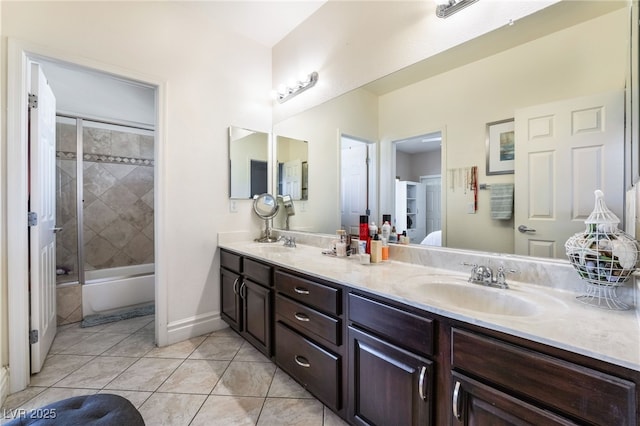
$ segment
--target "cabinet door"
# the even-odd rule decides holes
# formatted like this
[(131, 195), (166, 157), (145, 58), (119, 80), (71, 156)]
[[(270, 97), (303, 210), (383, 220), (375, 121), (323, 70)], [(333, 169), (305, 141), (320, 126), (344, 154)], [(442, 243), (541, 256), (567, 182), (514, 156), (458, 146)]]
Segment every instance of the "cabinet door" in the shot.
[(526, 403), (500, 391), (456, 372), (453, 372), (453, 383), (452, 407), (453, 425), (486, 426), (504, 426), (511, 425), (516, 426), (533, 425), (537, 426), (550, 425), (574, 425), (578, 424), (565, 418)]
[(241, 325), (241, 300), (239, 294), (239, 290), (242, 283), (242, 280), (240, 275), (223, 268), (221, 268), (221, 316), (231, 327), (237, 331), (240, 331)]
[(260, 285), (248, 279), (245, 279), (240, 291), (243, 301), (244, 337), (260, 350), (268, 356), (271, 356), (271, 296), (270, 298), (271, 290)]
[(433, 380), (433, 367), (431, 361), (392, 345), (380, 339), (349, 326), (349, 420), (358, 425), (430, 425), (432, 406), (434, 399), (432, 384)]

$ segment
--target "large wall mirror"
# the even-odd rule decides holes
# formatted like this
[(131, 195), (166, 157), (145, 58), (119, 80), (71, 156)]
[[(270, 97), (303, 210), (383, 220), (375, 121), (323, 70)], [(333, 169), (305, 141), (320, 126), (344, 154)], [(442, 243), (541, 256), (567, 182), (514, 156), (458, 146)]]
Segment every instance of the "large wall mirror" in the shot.
[[(520, 189), (514, 197), (514, 219), (494, 220), (491, 216), (491, 186), (504, 184), (555, 191), (551, 185), (562, 176), (545, 177), (543, 173), (522, 175), (526, 165), (517, 165), (513, 174), (486, 174), (486, 124), (514, 118), (533, 107), (606, 94), (616, 95), (615, 106), (623, 102), (629, 74), (630, 18), (631, 2), (619, 1), (586, 2), (578, 1), (559, 3), (486, 35), (336, 98), (316, 107), (274, 124), (275, 134), (287, 134), (307, 141), (313, 170), (322, 171), (317, 180), (310, 176), (312, 194), (305, 216), (291, 228), (322, 233), (334, 233), (341, 225), (340, 144), (343, 133), (378, 143), (377, 223), (383, 214), (404, 216), (397, 212), (397, 182), (415, 182), (430, 186), (432, 196), (439, 177), (441, 245), (448, 247), (504, 253), (528, 254), (518, 249), (515, 213), (520, 208), (518, 195), (530, 189)], [(585, 211), (593, 209), (593, 191), (598, 182), (585, 178), (577, 184), (583, 194), (571, 209), (571, 233), (582, 230)], [(616, 125), (621, 132), (615, 133), (615, 154), (603, 160), (601, 172), (608, 175), (625, 163), (624, 114), (606, 126)], [(436, 132), (440, 137), (439, 146), (440, 170), (433, 165), (435, 154), (405, 154), (401, 143), (432, 138)], [(623, 221), (625, 183), (610, 188), (608, 204)], [(479, 190), (475, 201), (464, 183), (469, 169), (477, 166), (477, 181), (485, 190)], [(544, 248), (529, 254), (564, 258), (563, 250)], [(423, 156), (430, 156), (431, 168), (413, 173), (424, 165), (409, 164)], [(411, 242), (416, 242), (439, 227), (432, 223), (429, 233), (425, 222), (424, 231)], [(525, 130), (516, 128), (516, 147)], [(478, 208), (471, 212), (470, 206), (475, 202)], [(571, 163), (565, 162), (566, 170), (572, 169)], [(576, 184), (575, 176), (566, 175)]]
[(230, 189), (229, 193), (231, 199), (251, 199), (255, 195), (269, 192), (268, 187), (269, 133), (262, 132), (231, 126), (229, 130), (229, 163)]

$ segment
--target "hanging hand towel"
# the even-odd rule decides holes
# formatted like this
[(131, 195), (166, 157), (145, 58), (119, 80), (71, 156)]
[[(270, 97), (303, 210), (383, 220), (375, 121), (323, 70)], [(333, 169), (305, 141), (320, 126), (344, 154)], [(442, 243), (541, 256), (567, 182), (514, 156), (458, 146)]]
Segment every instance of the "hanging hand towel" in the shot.
[(513, 210), (513, 202), (514, 184), (491, 184), (491, 195), (490, 199), (491, 213), (491, 218), (495, 220), (508, 220), (512, 218)]

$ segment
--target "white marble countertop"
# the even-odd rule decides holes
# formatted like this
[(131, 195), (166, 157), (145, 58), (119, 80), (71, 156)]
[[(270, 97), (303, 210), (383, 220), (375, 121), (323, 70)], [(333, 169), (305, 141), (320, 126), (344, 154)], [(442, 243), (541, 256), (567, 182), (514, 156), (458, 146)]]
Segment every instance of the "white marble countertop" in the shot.
[(536, 308), (526, 315), (499, 315), (464, 309), (447, 303), (441, 303), (429, 297), (429, 282), (446, 276), (463, 284), (468, 277), (462, 266), (460, 272), (396, 261), (365, 265), (360, 264), (356, 258), (339, 258), (323, 255), (320, 247), (298, 244), (296, 248), (286, 248), (279, 244), (265, 244), (243, 241), (221, 241), (218, 246), (319, 278), (330, 280), (357, 289), (361, 289), (433, 313), (592, 357), (635, 370), (640, 371), (640, 322), (635, 310), (617, 311), (595, 308), (576, 301), (576, 293), (547, 287), (508, 280), (510, 288), (506, 290), (477, 286), (489, 292), (508, 292), (509, 296), (532, 302)]

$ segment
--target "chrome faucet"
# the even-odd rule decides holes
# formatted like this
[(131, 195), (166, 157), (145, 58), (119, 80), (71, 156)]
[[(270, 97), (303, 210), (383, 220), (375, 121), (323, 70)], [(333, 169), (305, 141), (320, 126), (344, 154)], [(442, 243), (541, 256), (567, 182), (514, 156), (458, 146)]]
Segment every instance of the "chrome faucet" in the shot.
[(463, 261), (463, 265), (470, 266), (472, 267), (470, 276), (468, 280), (471, 283), (480, 284), (492, 287), (496, 287), (504, 289), (508, 289), (509, 287), (506, 281), (506, 273), (514, 273), (518, 271), (511, 269), (508, 270), (501, 266), (497, 269), (497, 272), (494, 276), (494, 271), (488, 266), (467, 263)]
[(295, 237), (291, 236), (285, 236), (283, 237), (284, 241), (283, 246), (295, 248), (296, 246), (296, 242)]

